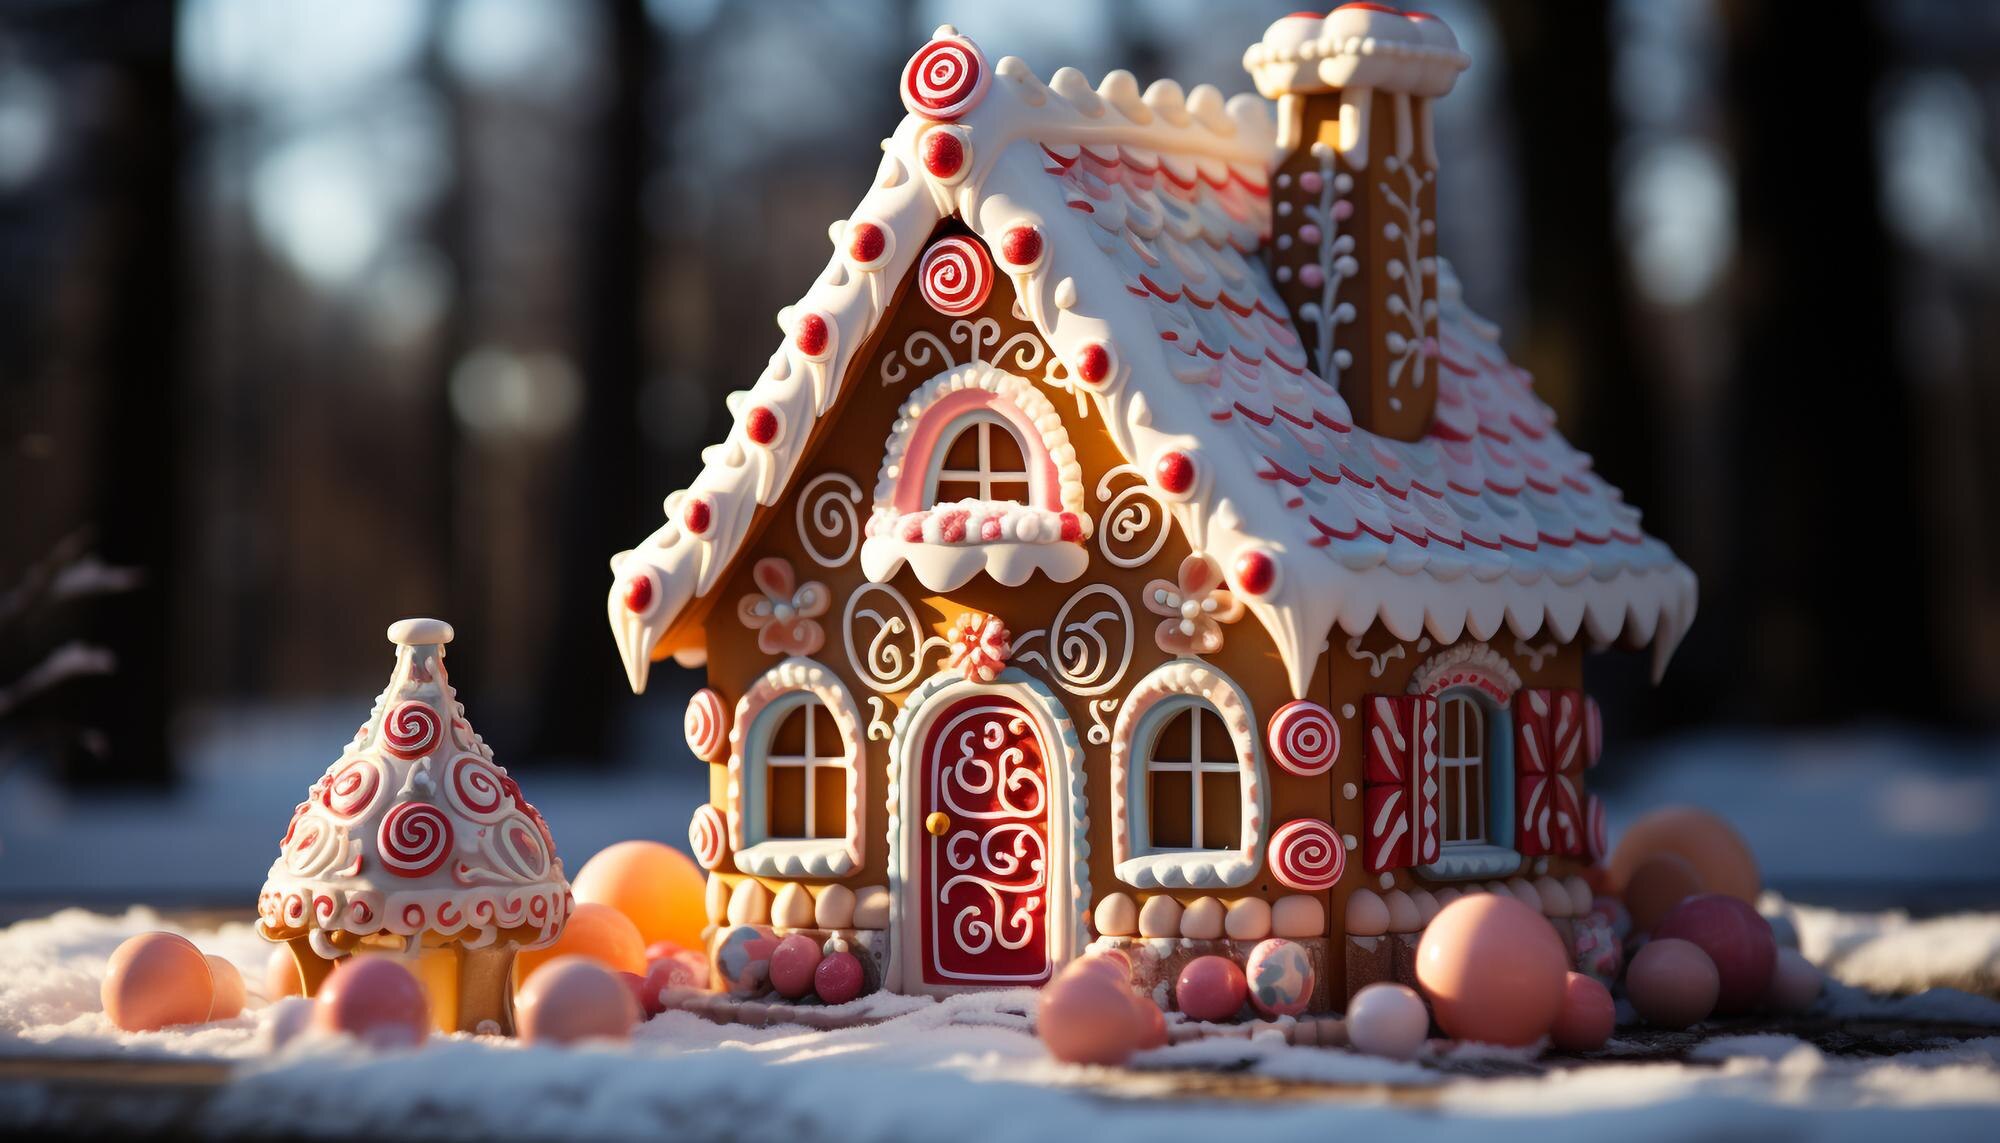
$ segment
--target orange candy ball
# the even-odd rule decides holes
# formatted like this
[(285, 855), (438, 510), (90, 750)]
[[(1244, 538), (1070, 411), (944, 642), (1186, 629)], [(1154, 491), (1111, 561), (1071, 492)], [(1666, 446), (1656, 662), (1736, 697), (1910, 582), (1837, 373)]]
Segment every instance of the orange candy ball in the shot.
[(1706, 887), (1695, 867), (1682, 857), (1672, 853), (1659, 853), (1650, 856), (1638, 865), (1625, 885), (1623, 897), (1634, 932), (1650, 932), (1685, 899), (1703, 893)]
[(210, 1021), (232, 1019), (241, 1014), (246, 1004), (246, 987), (240, 972), (233, 963), (219, 956), (209, 955), (205, 957), (210, 970), (213, 989), (213, 1000), (208, 1017)]
[(304, 995), (303, 982), (292, 951), (287, 946), (279, 945), (271, 950), (266, 964), (264, 988), (266, 1001), (274, 1003), (284, 997)]
[(1423, 933), (1416, 955), (1416, 976), (1440, 1026), (1452, 1038), (1512, 1046), (1530, 1044), (1550, 1031), (1561, 1010), (1569, 958), (1560, 938), (1540, 911), (1498, 894), (1482, 893), (1462, 897), (1445, 906)]
[(571, 881), (576, 902), (606, 905), (625, 915), (637, 927), (644, 945), (667, 940), (686, 948), (702, 948), (702, 931), (707, 923), (704, 899), (705, 877), (691, 859), (673, 847), (655, 841), (635, 840), (613, 844), (589, 859)]
[(643, 977), (647, 970), (645, 943), (636, 927), (624, 914), (608, 905), (578, 902), (558, 940), (550, 946), (521, 952), (516, 957), (516, 987), (526, 982), (538, 967), (560, 956), (581, 956), (595, 961), (613, 971), (630, 973)]
[(150, 932), (127, 939), (111, 954), (100, 992), (105, 1013), (116, 1026), (125, 1031), (156, 1031), (170, 1026), (204, 1023), (209, 1017), (215, 994), (208, 961), (192, 942), (174, 933)]
[(1614, 884), (1627, 886), (1646, 859), (1661, 854), (1673, 854), (1687, 861), (1707, 891), (1722, 893), (1754, 906), (1761, 889), (1761, 875), (1753, 853), (1739, 833), (1719, 816), (1694, 806), (1672, 806), (1651, 811), (1636, 821), (1619, 839), (1609, 862)]

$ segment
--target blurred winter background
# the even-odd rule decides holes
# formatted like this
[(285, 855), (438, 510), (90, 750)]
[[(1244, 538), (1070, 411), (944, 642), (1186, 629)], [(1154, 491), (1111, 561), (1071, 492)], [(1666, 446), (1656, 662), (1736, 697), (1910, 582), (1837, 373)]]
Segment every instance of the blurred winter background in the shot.
[[(946, 20), (1045, 74), (1064, 64), (1248, 90), (1240, 51), (1297, 0), (1220, 5), (1199, 0), (785, 0), (7, 0), (0, 31), (0, 920), (60, 902), (249, 904), (293, 803), (346, 739), (387, 676), (389, 619), (435, 613), (458, 626), (450, 662), (473, 721), (523, 779), (573, 861), (622, 836), (678, 839), (707, 778), (678, 733), (690, 676), (672, 668), (636, 700), (624, 688), (602, 612), (608, 554), (644, 534), (725, 422), (722, 395), (754, 378), (778, 335), (773, 319), (826, 260), (826, 228), (859, 198), (898, 116), (897, 69)], [(2000, 904), (2000, 448), (2000, 6), (1955, 3), (1435, 0), (1476, 62), (1442, 106), (1441, 246), (1570, 432), (1702, 577), (1703, 613), (1661, 689), (1648, 689), (1638, 655), (1593, 664), (1613, 741), (1597, 781), (1622, 819), (1663, 800), (1703, 801), (1739, 820), (1779, 888), (1809, 902), (1927, 910)]]

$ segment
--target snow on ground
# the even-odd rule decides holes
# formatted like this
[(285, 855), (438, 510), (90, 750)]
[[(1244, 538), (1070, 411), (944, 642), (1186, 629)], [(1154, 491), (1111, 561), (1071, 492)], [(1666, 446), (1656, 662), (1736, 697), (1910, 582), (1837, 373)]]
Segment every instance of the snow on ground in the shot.
[[(1489, 1140), (1620, 1137), (1635, 1140), (1768, 1132), (1863, 1140), (1903, 1131), (1930, 1137), (1986, 1137), (2000, 1112), (2000, 1001), (1939, 989), (1900, 999), (1873, 997), (1845, 984), (1832, 990), (1821, 1015), (1934, 1020), (1996, 1028), (1993, 1038), (1913, 1040), (1912, 1050), (1891, 1057), (1831, 1055), (1789, 1035), (1715, 1036), (1695, 1048), (1691, 1062), (1630, 1062), (1640, 1046), (1616, 1040), (1601, 1062), (1537, 1072), (1520, 1052), (1457, 1048), (1446, 1068), (1287, 1045), (1280, 1039), (1193, 1042), (1143, 1054), (1127, 1072), (1052, 1063), (1026, 1029), (1033, 994), (1020, 991), (905, 1003), (904, 1013), (876, 1026), (827, 1032), (717, 1025), (676, 1012), (644, 1024), (631, 1045), (564, 1050), (441, 1036), (419, 1051), (385, 1054), (311, 1034), (274, 1047), (274, 1027), (289, 1001), (200, 1029), (134, 1034), (109, 1027), (96, 998), (106, 955), (129, 933), (166, 926), (158, 914), (136, 909), (115, 917), (74, 910), (0, 930), (0, 1061), (113, 1056), (234, 1061), (238, 1071), (182, 1125), (198, 1133), (418, 1138), (720, 1136), (861, 1141), (944, 1135), (984, 1139), (1211, 1139), (1252, 1126), (1260, 1137), (1324, 1139), (1329, 1129), (1406, 1131)], [(1847, 940), (1905, 940), (1910, 979), (1962, 977), (1964, 950), (1988, 951), (2000, 934), (2000, 914), (1953, 921), (1986, 929), (1987, 945), (1916, 939), (1930, 924), (1881, 915), (1838, 919)], [(76, 1127), (77, 1103), (0, 1066), (0, 1128)], [(247, 925), (186, 933), (206, 950), (232, 959), (255, 987), (270, 949)], [(1467, 1076), (1465, 1062), (1494, 1061), (1498, 1077)]]

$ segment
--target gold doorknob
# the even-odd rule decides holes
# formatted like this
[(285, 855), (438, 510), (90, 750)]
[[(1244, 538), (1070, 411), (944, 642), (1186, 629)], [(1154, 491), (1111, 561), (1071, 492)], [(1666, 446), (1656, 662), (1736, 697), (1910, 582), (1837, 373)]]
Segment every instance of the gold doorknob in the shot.
[(933, 812), (926, 818), (925, 828), (932, 836), (941, 837), (945, 835), (951, 827), (951, 818), (943, 812)]

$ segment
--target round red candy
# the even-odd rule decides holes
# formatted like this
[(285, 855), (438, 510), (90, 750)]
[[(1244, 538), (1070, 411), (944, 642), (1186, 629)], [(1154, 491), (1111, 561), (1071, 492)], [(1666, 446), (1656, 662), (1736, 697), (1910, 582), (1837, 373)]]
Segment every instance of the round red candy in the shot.
[(1175, 997), (1179, 1009), (1191, 1019), (1212, 1022), (1231, 1019), (1240, 1011), (1248, 997), (1248, 986), (1243, 970), (1232, 961), (1220, 956), (1203, 956), (1194, 959), (1182, 970), (1176, 982)]
[(794, 332), (794, 343), (801, 353), (809, 357), (817, 357), (825, 353), (830, 342), (831, 328), (825, 316), (816, 312), (803, 315), (797, 322)]
[(803, 934), (795, 933), (784, 937), (772, 952), (769, 963), (769, 980), (774, 989), (786, 999), (799, 999), (814, 990), (816, 973), (822, 958), (820, 946), (814, 939)]
[(1008, 229), (1002, 237), (1000, 254), (1010, 266), (1023, 267), (1032, 266), (1038, 262), (1043, 252), (1043, 240), (1038, 228), (1024, 225)]
[(1110, 349), (1102, 343), (1092, 342), (1082, 348), (1077, 357), (1077, 369), (1079, 377), (1087, 383), (1094, 385), (1100, 384), (1107, 380), (1112, 370), (1113, 361)]
[(850, 232), (850, 254), (857, 263), (864, 264), (874, 263), (882, 257), (887, 248), (887, 234), (881, 227), (873, 223), (863, 222), (854, 224)]
[(642, 574), (631, 577), (625, 585), (624, 602), (626, 609), (636, 614), (644, 613), (652, 604), (655, 593), (651, 577)]
[(1550, 1033), (1553, 1044), (1560, 1050), (1578, 1052), (1599, 1050), (1609, 1040), (1615, 1025), (1615, 1007), (1611, 995), (1602, 983), (1586, 975), (1572, 971), (1566, 974), (1561, 1008)]
[(1263, 596), (1275, 588), (1277, 577), (1277, 564), (1269, 553), (1258, 549), (1254, 549), (1240, 554), (1235, 563), (1236, 579), (1242, 590), (1250, 595)]
[(713, 524), (713, 508), (706, 499), (697, 498), (689, 500), (683, 512), (683, 522), (688, 531), (697, 536), (705, 535)]
[(863, 983), (863, 970), (858, 958), (849, 952), (837, 951), (820, 960), (813, 974), (814, 991), (823, 1003), (830, 1004), (841, 1004), (855, 999), (860, 993)]
[(1161, 455), (1156, 464), (1155, 474), (1159, 486), (1170, 494), (1179, 495), (1185, 494), (1193, 487), (1195, 476), (1195, 465), (1193, 459), (1184, 452), (1173, 449)]
[(951, 178), (962, 169), (964, 158), (963, 142), (949, 130), (934, 130), (924, 137), (922, 160), (926, 169), (937, 178)]
[(746, 435), (755, 443), (761, 445), (770, 445), (778, 435), (779, 423), (776, 414), (770, 409), (764, 406), (756, 406), (749, 411), (745, 423)]
[(1686, 899), (1672, 909), (1654, 930), (1654, 939), (1682, 939), (1700, 947), (1714, 964), (1720, 982), (1715, 1009), (1718, 1015), (1740, 1015), (1754, 1010), (1766, 995), (1776, 964), (1777, 948), (1768, 923), (1751, 905), (1721, 893), (1706, 893)]

